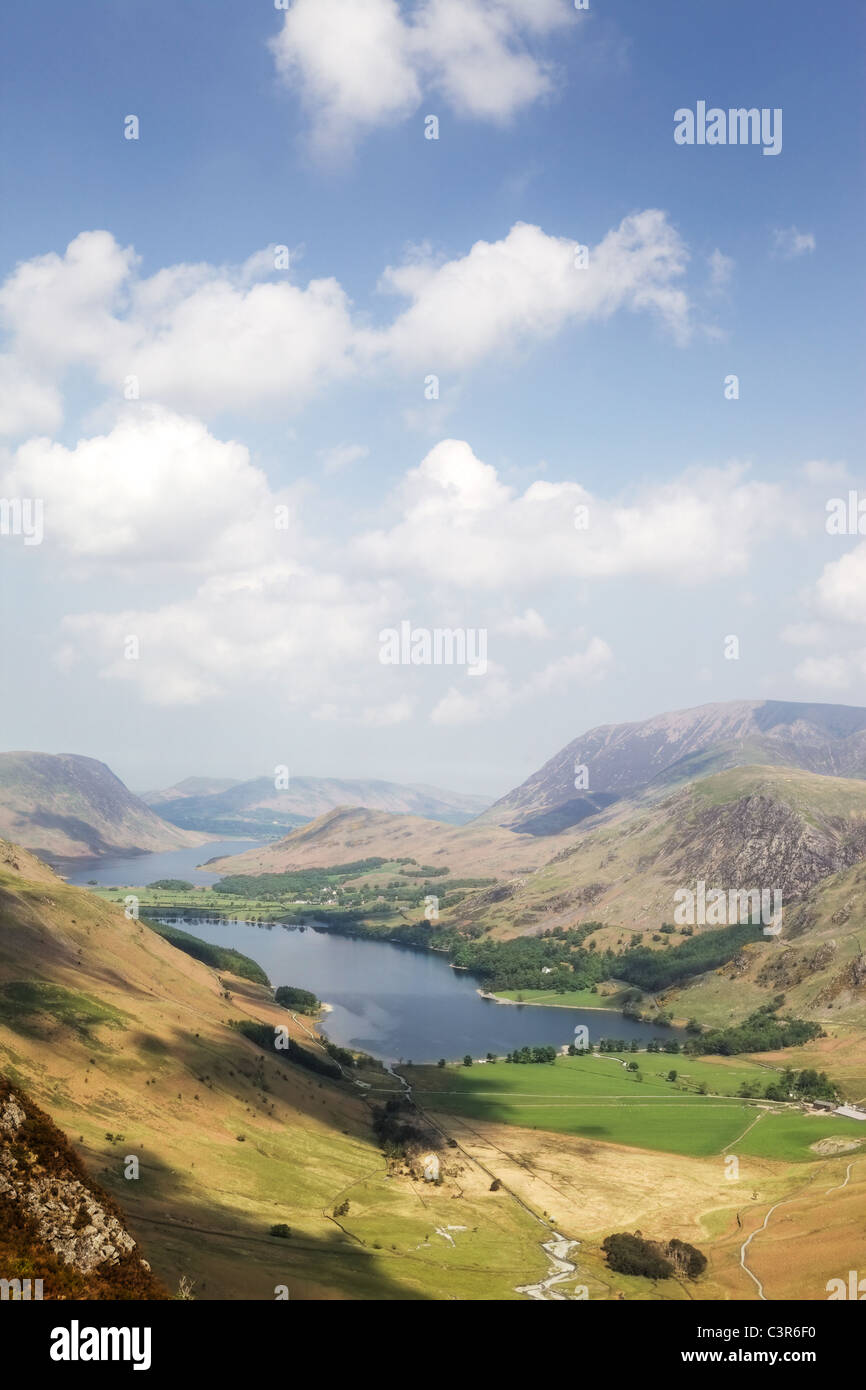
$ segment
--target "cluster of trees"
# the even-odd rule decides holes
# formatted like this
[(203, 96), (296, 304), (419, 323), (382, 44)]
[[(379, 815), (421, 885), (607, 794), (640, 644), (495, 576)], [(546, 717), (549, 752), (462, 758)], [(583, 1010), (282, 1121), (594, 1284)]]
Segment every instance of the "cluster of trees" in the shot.
[(268, 987), (270, 982), (266, 974), (258, 963), (234, 949), (208, 943), (179, 929), (155, 922), (148, 919), (146, 925), (168, 942), (190, 956), (216, 969), (225, 971)]
[(706, 1269), (707, 1259), (697, 1248), (677, 1239), (664, 1243), (647, 1240), (637, 1233), (616, 1233), (607, 1237), (602, 1243), (610, 1268), (621, 1273), (656, 1279), (666, 1279), (679, 1272), (694, 1280)]
[(166, 891), (181, 892), (194, 891), (194, 885), (186, 880), (167, 878), (169, 879), (159, 879), (147, 885), (148, 889)]
[[(454, 962), (478, 975), (489, 989), (541, 989), (557, 991), (595, 990), (602, 981), (612, 978), (620, 979), (642, 991), (655, 993), (731, 961), (747, 942), (760, 940), (760, 926), (734, 926), (693, 934), (662, 952), (639, 944), (639, 936), (632, 936), (632, 943), (622, 954), (596, 950), (593, 942), (583, 944), (602, 924), (590, 921), (575, 928), (556, 928), (538, 936), (499, 941), (487, 939), (467, 940), (454, 934), (442, 937), (438, 943), (449, 947)], [(626, 1001), (626, 1010), (634, 1017), (641, 1017), (636, 1007), (640, 996), (636, 991)]]
[(284, 1007), (305, 1014), (316, 1014), (321, 1008), (321, 1002), (312, 992), (302, 988), (283, 985), (277, 988), (275, 994), (275, 1002)]
[[(813, 1069), (805, 1069), (796, 1074), (789, 1066), (782, 1073), (778, 1081), (767, 1084), (763, 1092), (763, 1098), (773, 1101), (786, 1101), (792, 1099), (803, 1099), (814, 1100), (818, 1099), (833, 1100), (837, 1098), (836, 1088), (825, 1072), (818, 1072)], [(758, 1087), (744, 1082), (739, 1094), (746, 1098), (754, 1098), (758, 1093)]]
[(346, 1049), (336, 1044), (326, 1040), (323, 1045), (329, 1056), (342, 1066), (346, 1068), (352, 1068), (356, 1066), (356, 1059), (352, 1053)]
[(558, 1051), (551, 1045), (531, 1047), (525, 1046), (506, 1055), (505, 1062), (519, 1064), (533, 1063), (554, 1063)]
[(426, 1135), (412, 1122), (410, 1117), (415, 1109), (413, 1104), (402, 1097), (394, 1097), (389, 1099), (383, 1107), (373, 1107), (373, 1130), (387, 1157), (407, 1159), (411, 1152), (424, 1144)]
[(774, 1001), (754, 1012), (741, 1024), (725, 1029), (715, 1029), (689, 1039), (684, 1046), (684, 1051), (696, 1055), (734, 1055), (745, 1052), (763, 1052), (799, 1046), (823, 1035), (823, 1030), (818, 1023), (790, 1018), (780, 1019), (776, 1013), (777, 1005)]
[(620, 956), (611, 958), (612, 974), (650, 993), (658, 993), (681, 981), (719, 967), (733, 959), (746, 943), (761, 940), (761, 927), (747, 924), (724, 927), (718, 930), (702, 931), (685, 939), (679, 944), (664, 951), (654, 951), (644, 946), (632, 946)]
[(275, 1035), (273, 1028), (266, 1024), (250, 1020), (231, 1020), (230, 1025), (264, 1050), (282, 1060), (290, 1061), (320, 1075), (324, 1075), (330, 1079), (341, 1079), (342, 1074), (339, 1067), (334, 1061), (313, 1052), (289, 1038), (287, 1048), (274, 1048)]
[(333, 888), (341, 878), (354, 877), (379, 868), (389, 861), (379, 856), (325, 868), (314, 868), (290, 872), (249, 875), (238, 874), (226, 876), (213, 886), (213, 891), (223, 894), (243, 897), (248, 899), (277, 900), (285, 898), (310, 897)]
[[(606, 954), (583, 948), (583, 941), (598, 928), (599, 923), (587, 923), (578, 928), (567, 929), (559, 928), (536, 937), (516, 938), (505, 942), (488, 939), (468, 940), (456, 936), (449, 942), (453, 963), (471, 971), (491, 989), (540, 988), (557, 991), (591, 989), (611, 974), (611, 968)], [(550, 974), (541, 973), (546, 968)]]

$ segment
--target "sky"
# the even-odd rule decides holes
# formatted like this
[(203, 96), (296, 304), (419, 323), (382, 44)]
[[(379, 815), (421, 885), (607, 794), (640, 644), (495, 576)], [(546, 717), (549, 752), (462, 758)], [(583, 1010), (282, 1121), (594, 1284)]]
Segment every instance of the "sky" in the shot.
[[(499, 796), (585, 729), (714, 701), (770, 698), (866, 705), (866, 471), (863, 466), (863, 6), (843, 0), (827, 15), (804, 0), (694, 4), (685, 0), (432, 0), (78, 1), (8, 9), (0, 22), (0, 620), (3, 747), (97, 756), (137, 790), (165, 786), (189, 775), (379, 777)], [(677, 143), (675, 131), (704, 111), (755, 107), (773, 123), (756, 143)], [(426, 660), (436, 629), (461, 634), (486, 662)], [(409, 623), (419, 661), (384, 662), (389, 633)]]

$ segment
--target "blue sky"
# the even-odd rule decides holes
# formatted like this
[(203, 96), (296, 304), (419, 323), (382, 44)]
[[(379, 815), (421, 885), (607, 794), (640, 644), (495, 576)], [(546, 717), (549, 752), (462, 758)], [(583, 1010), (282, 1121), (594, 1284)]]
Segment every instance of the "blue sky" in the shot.
[[(0, 229), (0, 319), (6, 377), (0, 376), (0, 497), (44, 496), (45, 542), (35, 547), (1, 535), (6, 745), (98, 755), (138, 788), (197, 773), (251, 776), (284, 762), (299, 774), (381, 776), (501, 793), (586, 727), (718, 699), (768, 697), (862, 703), (866, 694), (866, 542), (825, 532), (826, 500), (866, 486), (862, 464), (862, 108), (857, 81), (865, 27), (859, 5), (837, 4), (830, 21), (808, 4), (591, 3), (587, 14), (560, 0), (292, 0), (291, 6), (157, 1), (145, 8), (113, 3), (21, 7), (3, 18), (0, 177), (9, 216)], [(376, 633), (401, 621), (488, 629), (491, 671), (474, 679), (459, 669), (381, 667)], [(783, 150), (674, 145), (674, 111), (697, 104), (783, 109)], [(590, 300), (563, 278), (564, 247), (590, 246)], [(577, 487), (587, 490), (594, 529), (584, 537), (569, 525)], [(261, 529), (280, 503), (293, 517), (282, 550)], [(289, 274), (251, 257), (279, 244), (291, 248)], [(726, 374), (740, 376), (740, 399), (724, 399)], [(139, 116), (140, 139), (122, 138), (127, 114)], [(140, 399), (123, 400), (122, 382), (140, 377)], [(439, 140), (424, 140), (424, 117), (438, 115)], [(727, 635), (740, 637), (740, 659), (723, 658)], [(439, 376), (439, 400), (424, 399), (427, 374)], [(126, 635), (141, 638), (138, 659), (121, 653)], [(559, 492), (522, 501), (534, 483)], [(380, 284), (389, 266), (402, 294)]]

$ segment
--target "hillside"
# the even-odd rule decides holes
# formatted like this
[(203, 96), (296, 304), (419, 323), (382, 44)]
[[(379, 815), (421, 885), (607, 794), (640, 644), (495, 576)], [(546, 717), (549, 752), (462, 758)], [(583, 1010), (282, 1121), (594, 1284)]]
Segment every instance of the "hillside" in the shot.
[(185, 828), (219, 834), (276, 834), (291, 830), (338, 807), (361, 807), (381, 812), (419, 816), (451, 824), (462, 824), (472, 819), (489, 804), (486, 798), (419, 785), (405, 785), (379, 780), (359, 780), (292, 776), (287, 789), (275, 790), (274, 777), (262, 777), (243, 782), (207, 785), (212, 779), (191, 778), (164, 793), (147, 793), (148, 804), (162, 817)]
[[(599, 799), (606, 803), (651, 787), (657, 796), (671, 785), (739, 765), (782, 765), (828, 776), (866, 778), (866, 708), (773, 701), (735, 701), (662, 714), (641, 722), (596, 727), (572, 741), (522, 784), (495, 803), (479, 817), (481, 822), (531, 830), (543, 834), (577, 823), (599, 810)], [(586, 767), (586, 790), (575, 791), (575, 767)]]
[[(270, 989), (214, 970), (175, 949), (142, 923), (53, 875), (14, 846), (5, 846), (0, 871), (0, 1074), (49, 1114), (72, 1144), (87, 1173), (126, 1212), (125, 1226), (145, 1250), (155, 1276), (174, 1293), (182, 1277), (192, 1282), (194, 1298), (273, 1299), (280, 1284), (296, 1299), (518, 1298), (513, 1286), (542, 1277), (547, 1267), (538, 1224), (507, 1192), (490, 1192), (490, 1178), (468, 1158), (448, 1152), (442, 1186), (424, 1186), (411, 1162), (386, 1158), (374, 1130), (370, 1095), (382, 1101), (395, 1094), (396, 1083), (380, 1070), (359, 1074), (375, 1092), (324, 1075), (262, 1048), (229, 1025), (234, 1021), (286, 1026), (293, 1041), (334, 1070), (305, 1024), (273, 1004)], [(457, 1197), (461, 1232), (451, 1243), (432, 1233), (453, 1221)], [(124, 1177), (128, 1154), (138, 1156), (141, 1172), (134, 1182)]]
[(649, 806), (621, 801), (599, 826), (575, 829), (538, 844), (554, 851), (542, 868), (511, 885), (505, 900), (493, 890), (469, 897), (455, 910), (462, 928), (479, 926), (501, 937), (596, 921), (618, 929), (598, 936), (611, 945), (624, 932), (652, 930), (674, 921), (677, 890), (694, 889), (698, 880), (727, 890), (761, 888), (779, 891), (787, 906), (821, 881), (866, 859), (866, 781), (826, 777), (779, 767), (734, 768), (693, 782)]
[(104, 855), (171, 850), (200, 844), (203, 837), (166, 822), (124, 786), (106, 765), (92, 758), (66, 754), (56, 755), (28, 752), (0, 753), (0, 836), (45, 857), (61, 860), (87, 859)]

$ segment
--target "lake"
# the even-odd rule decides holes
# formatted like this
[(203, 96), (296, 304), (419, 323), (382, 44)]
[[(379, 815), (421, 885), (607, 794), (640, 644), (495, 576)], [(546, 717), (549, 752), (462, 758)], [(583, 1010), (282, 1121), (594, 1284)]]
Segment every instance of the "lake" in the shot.
[(592, 1043), (604, 1037), (645, 1039), (670, 1036), (672, 1030), (640, 1024), (612, 1011), (498, 1004), (477, 995), (478, 980), (464, 971), (452, 968), (441, 953), (344, 936), (313, 927), (274, 923), (259, 925), (236, 920), (173, 915), (159, 919), (213, 944), (233, 947), (260, 963), (274, 986), (291, 985), (309, 989), (333, 1009), (323, 1017), (323, 1029), (333, 1042), (390, 1061), (432, 1062), (442, 1057), (452, 1061), (469, 1053), (477, 1059), (490, 1051), (500, 1056), (524, 1045), (566, 1045), (573, 1041), (575, 1026), (586, 1025)]
[(159, 879), (172, 878), (182, 879), (197, 885), (209, 887), (225, 874), (196, 868), (208, 859), (241, 853), (273, 841), (237, 839), (209, 842), (193, 848), (129, 856), (107, 857), (81, 867), (59, 867), (70, 884), (85, 885), (94, 882), (102, 887), (123, 886), (144, 886)]
[[(285, 984), (306, 988), (334, 1007), (323, 1019), (323, 1028), (333, 1042), (393, 1062), (400, 1060), (422, 1062), (484, 1055), (489, 1051), (500, 1055), (526, 1045), (566, 1045), (573, 1041), (575, 1026), (585, 1025), (594, 1044), (604, 1037), (645, 1040), (670, 1036), (671, 1031), (625, 1019), (618, 1012), (498, 1004), (477, 995), (478, 979), (452, 967), (441, 954), (289, 924), (259, 925), (231, 919), (167, 915), (159, 919), (211, 943), (235, 948), (260, 963), (274, 986)], [(94, 879), (99, 886), (140, 887), (161, 878), (177, 878), (210, 887), (221, 875), (195, 867), (210, 858), (237, 853), (267, 842), (235, 839), (205, 843), (197, 848), (115, 858), (67, 871), (68, 882), (84, 886)]]

